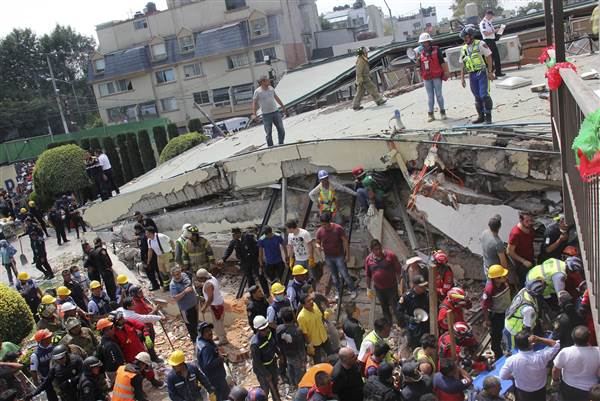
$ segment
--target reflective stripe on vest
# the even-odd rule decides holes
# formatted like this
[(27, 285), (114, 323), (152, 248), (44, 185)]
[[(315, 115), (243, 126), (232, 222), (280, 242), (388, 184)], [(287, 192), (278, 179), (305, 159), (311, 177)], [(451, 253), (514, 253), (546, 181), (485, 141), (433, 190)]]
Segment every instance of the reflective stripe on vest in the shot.
[[(375, 345), (380, 344), (387, 344), (387, 342), (378, 335), (375, 331), (376, 330), (373, 330), (367, 334), (363, 339), (363, 342), (367, 341), (373, 344), (373, 350)], [(386, 354), (385, 361), (388, 362), (392, 362), (394, 359), (393, 355), (391, 351), (390, 351)], [(371, 351), (367, 357), (368, 359), (372, 353)]]
[(545, 261), (540, 265), (535, 266), (531, 268), (527, 274), (527, 282), (531, 282), (539, 277), (543, 278), (546, 284), (546, 287), (542, 295), (546, 297), (552, 294), (556, 293), (552, 279), (552, 276), (558, 273), (562, 273), (566, 275), (566, 263), (554, 258), (550, 258)]
[(463, 45), (461, 53), (464, 65), (467, 72), (471, 73), (480, 71), (485, 68), (485, 63), (483, 58), (480, 53), (479, 48), (481, 41), (479, 40), (473, 40), (473, 45), (470, 54), (468, 47), (470, 47), (466, 44)]
[[(261, 349), (267, 346), (272, 337), (272, 333), (270, 330), (268, 336), (266, 339), (263, 343), (259, 345), (259, 349)], [(272, 364), (274, 361), (276, 357), (276, 353), (271, 360), (267, 362), (262, 362), (262, 364), (266, 366)]]
[(125, 365), (123, 365), (118, 368), (112, 395), (112, 401), (126, 401), (134, 399), (134, 389), (131, 383), (132, 379), (136, 376), (136, 372), (129, 372), (125, 370)]
[(523, 308), (527, 306), (533, 307), (537, 314), (537, 302), (535, 298), (529, 294), (529, 293), (524, 287), (516, 295), (511, 305), (506, 312), (505, 327), (513, 336), (522, 331), (524, 326), (523, 319)]
[(327, 211), (333, 214), (336, 212), (336, 202), (335, 191), (333, 188), (325, 189), (321, 186), (319, 193), (319, 208), (321, 213)]

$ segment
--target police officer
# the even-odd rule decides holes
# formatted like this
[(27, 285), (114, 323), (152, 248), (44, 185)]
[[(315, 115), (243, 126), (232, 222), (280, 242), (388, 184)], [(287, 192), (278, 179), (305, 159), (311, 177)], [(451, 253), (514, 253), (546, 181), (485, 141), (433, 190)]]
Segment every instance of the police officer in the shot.
[(546, 284), (544, 280), (540, 278), (526, 283), (525, 287), (518, 292), (513, 299), (509, 308), (506, 310), (503, 334), (503, 345), (506, 351), (510, 352), (514, 346), (514, 336), (525, 329), (533, 332), (537, 325), (537, 321), (540, 315), (540, 310), (537, 299), (544, 292)]
[[(52, 341), (53, 333), (47, 329), (42, 329), (35, 332), (34, 339), (38, 344), (36, 348), (30, 356), (30, 367), (31, 375), (35, 385), (39, 385), (42, 380), (43, 382), (50, 372), (50, 363), (52, 359), (52, 352), (54, 348)], [(54, 390), (51, 386), (47, 388), (46, 394), (49, 401), (57, 401), (57, 397)]]
[(193, 401), (207, 399), (204, 395), (205, 391), (209, 393), (209, 401), (216, 401), (216, 395), (211, 384), (205, 374), (193, 364), (185, 362), (185, 356), (182, 350), (174, 350), (166, 362), (172, 367), (167, 376), (167, 385), (169, 397), (172, 401)]
[(266, 317), (272, 329), (276, 329), (279, 324), (283, 324), (283, 321), (280, 316), (280, 311), (284, 308), (292, 308), (292, 305), (285, 291), (286, 289), (280, 282), (274, 282), (271, 287), (271, 293), (273, 296), (273, 300), (267, 310)]
[[(277, 368), (278, 364), (278, 349), (275, 336), (269, 327), (269, 321), (263, 316), (256, 316), (253, 321), (253, 328), (258, 331), (252, 336), (250, 347), (253, 370), (263, 391), (268, 395), (270, 390), (277, 391), (278, 372)], [(272, 399), (279, 399), (279, 396), (273, 395)]]
[(82, 371), (83, 363), (82, 359), (77, 355), (69, 353), (67, 346), (61, 344), (55, 347), (52, 352), (52, 360), (48, 374), (41, 384), (37, 387), (35, 391), (27, 395), (25, 399), (30, 399), (52, 387), (61, 401), (77, 401), (77, 386), (79, 377)]
[(289, 282), (287, 288), (286, 292), (289, 299), (294, 310), (298, 311), (300, 306), (299, 304), (299, 300), (303, 292), (302, 288), (305, 286), (308, 280), (308, 270), (304, 266), (300, 265), (295, 265), (292, 269), (293, 280)]
[(25, 300), (31, 311), (36, 322), (39, 320), (38, 312), (38, 308), (41, 302), (41, 299), (43, 295), (41, 291), (34, 281), (27, 272), (20, 272), (17, 276), (18, 280), (16, 284), (16, 288), (17, 290)]
[(253, 326), (253, 321), (256, 316), (267, 316), (267, 309), (269, 308), (269, 304), (265, 297), (265, 296), (261, 287), (257, 285), (252, 285), (248, 291), (250, 295), (247, 306), (247, 312), (249, 325), (255, 333), (256, 331)]
[(399, 300), (398, 309), (399, 315), (403, 323), (407, 327), (408, 341), (411, 349), (416, 348), (419, 344), (420, 339), (423, 334), (429, 333), (429, 320), (421, 321), (422, 317), (418, 318), (415, 315), (415, 310), (420, 309), (425, 312), (429, 312), (429, 296), (427, 288), (428, 284), (422, 275), (413, 276), (412, 284), (412, 288), (407, 291)]
[(83, 370), (77, 386), (78, 399), (81, 401), (108, 401), (110, 389), (103, 371), (102, 370), (102, 364), (100, 360), (94, 356), (88, 356), (83, 362)]
[(264, 275), (259, 270), (259, 253), (258, 244), (254, 233), (250, 230), (243, 233), (240, 228), (232, 228), (232, 238), (222, 258), (217, 263), (218, 266), (223, 266), (225, 262), (235, 251), (236, 257), (239, 262), (241, 269), (245, 275), (249, 286), (255, 285), (255, 276), (257, 276), (264, 292), (268, 294), (268, 283)]
[(230, 390), (229, 386), (226, 379), (226, 373), (223, 359), (220, 354), (217, 346), (213, 340), (213, 324), (204, 321), (199, 323), (198, 328), (198, 336), (196, 342), (196, 361), (198, 368), (204, 372), (212, 385), (215, 389), (216, 396), (219, 401), (227, 400)]
[(102, 240), (99, 237), (94, 240), (94, 249), (89, 252), (89, 261), (94, 267), (100, 275), (104, 283), (107, 292), (111, 300), (116, 301), (116, 284), (113, 272), (111, 259), (107, 251), (103, 246)]

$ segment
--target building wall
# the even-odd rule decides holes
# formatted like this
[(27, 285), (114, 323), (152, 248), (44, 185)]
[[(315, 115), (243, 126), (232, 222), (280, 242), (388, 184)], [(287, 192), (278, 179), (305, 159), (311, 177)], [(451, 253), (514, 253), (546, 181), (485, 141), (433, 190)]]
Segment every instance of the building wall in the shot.
[(378, 37), (384, 36), (384, 16), (380, 8), (373, 5), (368, 5), (366, 9), (369, 21), (369, 31), (376, 33)]
[(396, 37), (398, 41), (404, 41), (413, 38), (418, 37), (420, 33), (425, 32), (427, 28), (427, 24), (430, 24), (434, 28), (437, 24), (437, 16), (433, 16), (421, 17), (420, 14), (414, 16), (414, 18), (397, 21), (396, 19), (395, 23)]
[(323, 48), (330, 47), (341, 44), (355, 42), (356, 38), (353, 29), (332, 29), (330, 30), (326, 30), (315, 33), (317, 48)]

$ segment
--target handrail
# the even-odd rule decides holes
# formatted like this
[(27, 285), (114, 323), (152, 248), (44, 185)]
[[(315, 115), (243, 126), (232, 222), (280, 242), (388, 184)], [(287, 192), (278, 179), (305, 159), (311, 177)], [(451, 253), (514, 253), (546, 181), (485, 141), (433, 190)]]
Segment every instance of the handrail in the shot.
[(584, 81), (578, 76), (576, 72), (568, 68), (564, 68), (559, 70), (559, 71), (564, 83), (575, 100), (582, 113), (586, 116), (600, 108), (600, 97), (587, 85), (585, 85)]

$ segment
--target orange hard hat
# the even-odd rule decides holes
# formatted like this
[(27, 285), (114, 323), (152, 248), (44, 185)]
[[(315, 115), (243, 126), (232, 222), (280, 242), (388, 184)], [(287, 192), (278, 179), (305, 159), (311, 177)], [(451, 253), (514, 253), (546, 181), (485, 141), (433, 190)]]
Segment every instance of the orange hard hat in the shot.
[(53, 333), (50, 330), (46, 329), (41, 329), (36, 332), (34, 336), (34, 340), (39, 343), (40, 342), (45, 339), (48, 338), (52, 337)]
[(333, 366), (328, 363), (320, 363), (315, 365), (308, 369), (298, 384), (298, 388), (306, 387), (311, 388), (315, 383), (315, 377), (318, 372), (324, 371), (330, 375), (332, 374), (333, 370)]
[(99, 331), (100, 331), (106, 328), (111, 327), (113, 326), (113, 322), (106, 318), (101, 318), (103, 319), (99, 319), (96, 325), (96, 329)]

